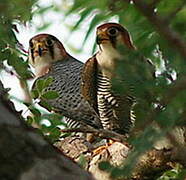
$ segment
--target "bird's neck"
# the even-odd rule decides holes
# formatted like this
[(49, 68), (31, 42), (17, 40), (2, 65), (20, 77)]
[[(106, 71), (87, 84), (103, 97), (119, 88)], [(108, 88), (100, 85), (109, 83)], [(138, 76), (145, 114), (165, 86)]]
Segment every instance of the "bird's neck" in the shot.
[(112, 78), (114, 75), (115, 74), (114, 71), (116, 67), (117, 59), (118, 61), (121, 57), (120, 53), (110, 44), (104, 44), (102, 45), (101, 45), (100, 49), (96, 56), (97, 62), (98, 60), (98, 65), (99, 69), (102, 73), (104, 75), (110, 78)]
[(48, 73), (49, 71), (50, 66), (51, 68), (51, 60), (46, 58), (45, 56), (45, 58), (41, 57), (37, 57), (36, 61), (38, 62), (34, 65), (35, 71), (35, 75), (37, 78), (42, 76)]

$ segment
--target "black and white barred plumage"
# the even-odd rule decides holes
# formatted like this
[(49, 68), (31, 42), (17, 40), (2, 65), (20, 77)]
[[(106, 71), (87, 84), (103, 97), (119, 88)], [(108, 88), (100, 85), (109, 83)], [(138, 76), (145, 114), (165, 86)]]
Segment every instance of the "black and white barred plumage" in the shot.
[(98, 73), (97, 80), (97, 93), (98, 109), (101, 122), (104, 129), (110, 129), (122, 134), (126, 134), (130, 132), (130, 130), (133, 126), (134, 122), (134, 116), (132, 116), (132, 106), (134, 103), (134, 98), (127, 96), (127, 95), (123, 97), (120, 95), (113, 92), (112, 87), (111, 81), (105, 76), (101, 73)]
[[(130, 90), (119, 93), (113, 89), (113, 84), (112, 80), (118, 78), (116, 75), (116, 68), (117, 64), (122, 58), (121, 54), (117, 49), (117, 44), (124, 45), (129, 49), (134, 50), (135, 48), (132, 43), (130, 36), (126, 29), (120, 25), (115, 23), (107, 23), (102, 25), (97, 28), (97, 36), (96, 40), (99, 47), (99, 51), (91, 58), (86, 62), (83, 72), (83, 81), (82, 90), (83, 94), (86, 99), (94, 108), (98, 113), (100, 117), (100, 120), (104, 129), (112, 130), (121, 134), (128, 134), (134, 125), (134, 121), (133, 108), (135, 101), (133, 97), (131, 97)], [(124, 82), (117, 79), (122, 86)], [(127, 79), (127, 73), (125, 77)]]
[[(106, 76), (97, 68), (98, 66), (96, 57), (93, 57), (86, 62), (83, 73), (83, 82), (82, 91), (84, 96), (95, 109), (98, 112), (100, 120), (104, 129), (112, 130), (118, 133), (123, 134), (128, 134), (132, 128), (133, 127), (135, 118), (132, 112), (132, 109), (135, 102), (134, 98), (133, 98), (127, 94), (119, 94), (112, 89), (112, 84), (111, 79), (110, 79)], [(87, 74), (91, 75), (90, 76), (89, 75), (87, 79)]]

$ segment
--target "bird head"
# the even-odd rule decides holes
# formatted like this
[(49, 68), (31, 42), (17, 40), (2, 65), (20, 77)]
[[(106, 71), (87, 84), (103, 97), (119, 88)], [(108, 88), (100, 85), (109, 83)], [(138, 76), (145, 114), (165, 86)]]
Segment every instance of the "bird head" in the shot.
[(51, 63), (56, 61), (61, 60), (65, 58), (67, 54), (61, 42), (55, 37), (49, 34), (39, 34), (30, 39), (29, 44), (29, 63), (34, 67), (36, 72), (36, 76), (45, 74), (44, 69), (45, 69), (51, 65)]
[(112, 46), (112, 48), (115, 48), (120, 45), (124, 45), (128, 48), (131, 49), (135, 49), (135, 46), (134, 46), (129, 33), (124, 27), (117, 23), (106, 23), (97, 27), (97, 35), (96, 40), (97, 44), (101, 47)]

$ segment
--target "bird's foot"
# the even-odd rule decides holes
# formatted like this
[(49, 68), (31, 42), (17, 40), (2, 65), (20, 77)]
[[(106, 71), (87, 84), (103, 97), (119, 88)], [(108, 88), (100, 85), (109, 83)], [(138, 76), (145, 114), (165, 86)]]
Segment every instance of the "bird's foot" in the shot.
[[(93, 156), (97, 155), (101, 153), (105, 150), (106, 150), (115, 143), (119, 141), (112, 140), (114, 139), (110, 139), (103, 145), (101, 145), (93, 150)], [(125, 145), (126, 147), (131, 148), (133, 147), (127, 142), (123, 142), (121, 143), (120, 141), (120, 143)]]
[(93, 150), (93, 156), (100, 154), (102, 151), (107, 150), (109, 146), (110, 146), (114, 143), (116, 142), (116, 141), (109, 139), (108, 143), (107, 141), (105, 145), (102, 145)]
[(108, 147), (107, 143), (106, 145), (103, 145), (93, 150), (93, 156), (95, 156), (99, 154), (108, 148)]

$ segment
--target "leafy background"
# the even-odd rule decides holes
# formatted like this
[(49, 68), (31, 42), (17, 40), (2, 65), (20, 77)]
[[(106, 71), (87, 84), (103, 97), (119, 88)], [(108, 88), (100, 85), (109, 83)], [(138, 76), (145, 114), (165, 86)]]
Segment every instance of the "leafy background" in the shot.
[[(17, 102), (25, 105), (33, 115), (28, 115), (26, 119), (31, 124), (40, 128), (42, 133), (48, 136), (52, 142), (60, 137), (59, 127), (66, 125), (61, 122), (61, 116), (54, 114), (50, 114), (36, 105), (37, 101), (30, 105), (28, 94), (32, 69), (28, 66), (26, 49), (27, 47), (25, 39), (28, 39), (24, 33), (25, 28), (33, 30), (32, 35), (38, 32), (50, 32), (55, 23), (56, 34), (59, 34), (59, 39), (63, 40), (66, 48), (73, 55), (84, 61), (96, 51), (96, 47), (94, 42), (95, 36), (95, 29), (98, 24), (109, 21), (113, 21), (118, 22), (125, 26), (130, 32), (139, 54), (152, 60), (156, 67), (158, 76), (156, 83), (150, 83), (149, 87), (152, 94), (156, 95), (157, 99), (163, 103), (163, 111), (160, 106), (158, 109), (153, 106), (148, 106), (148, 103), (142, 97), (140, 106), (136, 106), (139, 127), (143, 127), (144, 131), (136, 137), (131, 137), (131, 142), (135, 147), (134, 152), (131, 153), (125, 166), (120, 168), (111, 168), (109, 164), (104, 165), (105, 170), (109, 168), (113, 176), (126, 176), (134, 166), (138, 157), (152, 147), (152, 144), (163, 135), (170, 132), (176, 126), (185, 126), (186, 103), (185, 102), (186, 97), (185, 89), (186, 85), (185, 81), (186, 65), (185, 61), (186, 57), (186, 44), (185, 40), (186, 26), (186, 2), (183, 0), (143, 0), (139, 1), (135, 0), (132, 2), (128, 0), (73, 0), (49, 1), (27, 0), (1, 0), (0, 5), (0, 58), (1, 80), (3, 80), (3, 76), (5, 72), (18, 81), (25, 98), (22, 100), (11, 97), (10, 98)], [(158, 179), (166, 179), (171, 178), (178, 179), (182, 178), (185, 171), (182, 167), (178, 166), (160, 175)], [(161, 128), (158, 132), (153, 126), (149, 126), (153, 118)], [(142, 92), (148, 88), (138, 84), (135, 86), (136, 92)], [(52, 14), (58, 17), (55, 21), (49, 18)], [(77, 43), (73, 43), (76, 39), (78, 34)], [(140, 57), (132, 55), (134, 59)], [(42, 122), (45, 120), (48, 124)], [(5, 87), (7, 82), (5, 81)]]

